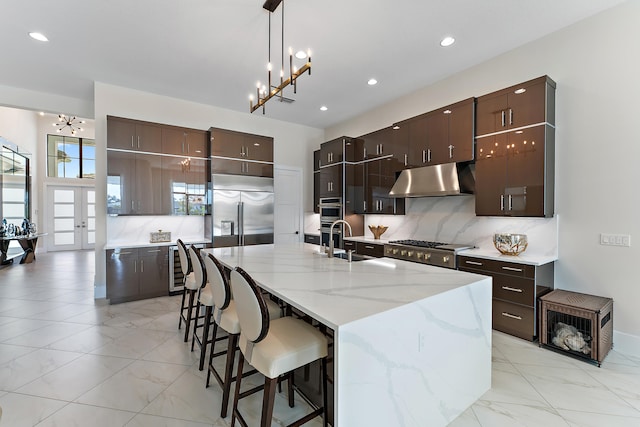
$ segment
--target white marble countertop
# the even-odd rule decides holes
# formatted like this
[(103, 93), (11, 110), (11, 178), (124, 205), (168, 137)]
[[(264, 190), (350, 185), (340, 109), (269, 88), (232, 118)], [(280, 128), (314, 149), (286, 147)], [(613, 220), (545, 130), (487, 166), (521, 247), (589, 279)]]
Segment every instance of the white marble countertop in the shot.
[[(176, 241), (151, 243), (149, 242), (141, 242), (125, 242), (107, 243), (105, 246), (105, 250), (121, 248), (137, 248), (146, 247), (169, 246), (173, 246), (177, 245)], [(212, 239), (196, 238), (187, 238), (182, 240), (186, 245), (195, 244), (210, 244)]]
[(341, 258), (329, 258), (324, 254), (320, 254), (318, 246), (304, 243), (295, 244), (269, 245), (208, 249), (203, 252), (210, 252), (230, 268), (241, 266), (266, 290), (310, 315), (333, 329), (370, 316), (485, 280), (485, 276), (398, 260), (383, 258), (349, 263)]
[(551, 255), (531, 253), (526, 251), (517, 256), (503, 255), (494, 248), (477, 248), (473, 249), (470, 249), (459, 252), (458, 255), (485, 259), (494, 260), (539, 266), (552, 262), (557, 261), (557, 255)]

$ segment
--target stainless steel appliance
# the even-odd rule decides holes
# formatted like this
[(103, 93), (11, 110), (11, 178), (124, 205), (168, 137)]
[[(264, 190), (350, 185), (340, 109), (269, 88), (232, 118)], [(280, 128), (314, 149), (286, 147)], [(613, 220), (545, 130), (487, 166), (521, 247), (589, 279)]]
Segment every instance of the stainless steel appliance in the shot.
[(274, 205), (273, 178), (214, 174), (212, 178), (213, 189), (212, 196), (212, 221), (213, 247), (221, 247), (238, 246), (273, 243), (274, 223)]
[[(319, 203), (320, 217), (321, 243), (326, 246), (330, 246), (330, 232), (331, 224), (338, 220), (343, 220), (343, 206), (341, 198), (321, 198)], [(334, 248), (342, 248), (342, 234), (343, 228), (342, 224), (334, 226), (333, 242)]]
[(397, 240), (391, 241), (385, 244), (384, 255), (387, 257), (404, 260), (453, 269), (457, 269), (457, 259), (456, 254), (463, 250), (473, 248), (473, 245), (455, 244), (450, 244), (439, 242), (416, 240)]

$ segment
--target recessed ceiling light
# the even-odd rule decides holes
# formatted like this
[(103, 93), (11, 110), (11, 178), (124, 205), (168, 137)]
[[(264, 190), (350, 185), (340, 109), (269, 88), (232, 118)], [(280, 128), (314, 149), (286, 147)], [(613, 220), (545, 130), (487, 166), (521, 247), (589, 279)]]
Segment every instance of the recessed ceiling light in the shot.
[(305, 51), (301, 50), (300, 50), (296, 52), (295, 57), (299, 59), (305, 59), (307, 57), (307, 53)]
[(515, 94), (521, 94), (527, 91), (526, 90), (525, 88), (520, 88), (514, 91)]
[(40, 117), (41, 116), (44, 116), (46, 114), (43, 112), (39, 112)]
[(447, 47), (451, 45), (455, 42), (455, 39), (453, 37), (447, 36), (441, 40), (440, 45), (443, 47)]
[(41, 33), (37, 32), (30, 32), (29, 35), (32, 38), (36, 40), (44, 42), (48, 42), (49, 41), (47, 37)]
[(368, 80), (368, 85), (371, 85), (372, 86), (377, 84), (379, 82), (374, 78), (372, 78)]
[(320, 109), (322, 111), (326, 111), (329, 109), (325, 106), (321, 106)]

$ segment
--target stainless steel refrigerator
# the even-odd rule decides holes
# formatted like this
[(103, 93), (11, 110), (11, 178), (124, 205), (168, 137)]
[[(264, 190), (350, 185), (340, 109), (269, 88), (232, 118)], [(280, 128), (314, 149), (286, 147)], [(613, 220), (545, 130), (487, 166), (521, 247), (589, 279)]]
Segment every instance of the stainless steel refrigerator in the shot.
[(273, 178), (213, 174), (212, 179), (212, 215), (213, 247), (219, 247), (240, 246), (273, 243), (274, 223), (273, 217), (274, 207)]

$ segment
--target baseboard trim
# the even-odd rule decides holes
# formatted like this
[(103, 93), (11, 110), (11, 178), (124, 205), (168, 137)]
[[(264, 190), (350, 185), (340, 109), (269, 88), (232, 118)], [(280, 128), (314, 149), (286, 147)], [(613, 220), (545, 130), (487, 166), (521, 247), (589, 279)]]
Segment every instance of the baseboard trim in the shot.
[(638, 354), (640, 354), (640, 336), (633, 335), (614, 330), (613, 334), (613, 338), (614, 348), (617, 352), (624, 354), (632, 355), (637, 357)]

